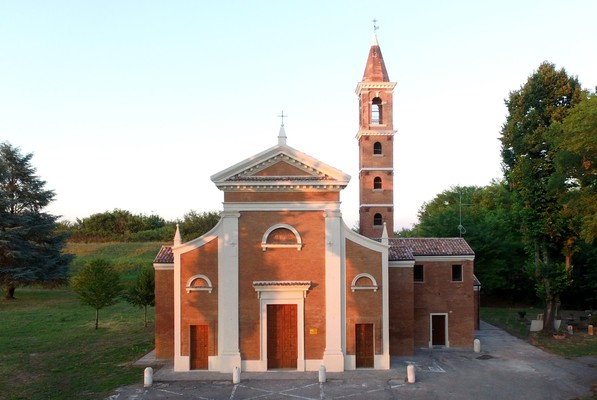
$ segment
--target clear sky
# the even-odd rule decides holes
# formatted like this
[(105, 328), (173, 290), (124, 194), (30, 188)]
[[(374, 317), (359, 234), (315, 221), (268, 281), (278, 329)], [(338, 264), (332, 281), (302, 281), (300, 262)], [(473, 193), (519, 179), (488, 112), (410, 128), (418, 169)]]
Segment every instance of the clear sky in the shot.
[(504, 100), (510, 91), (518, 89), (545, 59), (577, 76), (586, 89), (597, 86), (596, 0), (404, 1), (189, 1), (113, 0), (91, 1), (41, 0), (0, 0), (0, 140), (21, 148), (22, 153), (34, 153), (32, 163), (57, 197), (47, 211), (72, 220), (119, 207), (137, 214), (157, 214), (171, 221), (190, 211), (220, 211), (223, 194), (211, 183), (210, 176), (277, 143), (281, 111), (290, 116), (284, 120), (289, 145), (353, 176), (341, 196), (343, 216), (351, 228), (358, 220), (358, 102), (354, 90), (362, 77), (373, 34), (372, 18), (379, 20), (378, 38), (391, 81), (397, 82), (394, 94), (395, 152), (395, 228), (410, 227), (423, 203), (456, 185), (488, 185), (493, 178), (501, 178), (499, 132), (506, 115)]

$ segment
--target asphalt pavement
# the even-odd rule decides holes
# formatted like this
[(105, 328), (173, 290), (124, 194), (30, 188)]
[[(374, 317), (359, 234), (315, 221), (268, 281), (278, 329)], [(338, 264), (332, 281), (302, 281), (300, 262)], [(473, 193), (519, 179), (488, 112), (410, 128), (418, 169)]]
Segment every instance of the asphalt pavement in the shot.
[[(481, 341), (481, 353), (476, 353), (472, 349), (418, 349), (414, 356), (392, 358), (390, 370), (382, 371), (369, 369), (336, 373), (327, 373), (326, 383), (318, 383), (318, 372), (275, 371), (261, 372), (242, 372), (239, 384), (232, 384), (232, 374), (202, 371), (174, 373), (170, 363), (155, 370), (152, 387), (144, 388), (142, 376), (139, 384), (118, 388), (106, 399), (115, 400), (190, 399), (239, 400), (258, 399), (262, 400), (285, 399), (321, 400), (326, 399), (363, 399), (371, 400), (386, 399), (479, 399), (484, 400), (519, 399), (530, 400), (591, 398), (597, 388), (597, 356), (592, 356), (568, 359), (547, 353), (483, 321), (475, 336)], [(407, 367), (410, 363), (415, 366), (416, 383), (406, 383)], [(150, 355), (139, 362), (149, 364), (154, 363)]]

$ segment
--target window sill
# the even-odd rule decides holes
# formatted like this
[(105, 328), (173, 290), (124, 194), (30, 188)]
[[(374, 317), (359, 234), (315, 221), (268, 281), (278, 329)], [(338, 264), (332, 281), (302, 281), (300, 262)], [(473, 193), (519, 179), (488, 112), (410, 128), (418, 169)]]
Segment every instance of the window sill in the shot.
[(302, 248), (302, 244), (272, 244), (262, 243), (261, 245), (262, 251), (266, 251), (267, 249), (284, 248), (294, 248), (298, 251), (301, 251)]

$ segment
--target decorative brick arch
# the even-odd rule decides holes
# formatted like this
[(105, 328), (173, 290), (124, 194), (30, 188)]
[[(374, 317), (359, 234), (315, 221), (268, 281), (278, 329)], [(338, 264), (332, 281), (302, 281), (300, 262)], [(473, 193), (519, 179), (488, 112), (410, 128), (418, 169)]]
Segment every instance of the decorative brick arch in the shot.
[[(379, 286), (376, 280), (371, 274), (367, 273), (360, 273), (354, 277), (351, 284), (351, 289), (353, 293), (356, 290), (372, 290), (375, 292), (378, 290)], [(369, 279), (371, 283), (370, 285), (360, 285), (359, 286), (358, 281), (362, 279)]]
[[(299, 233), (295, 228), (290, 225), (286, 224), (276, 224), (267, 229), (262, 238), (261, 246), (263, 251), (265, 251), (269, 248), (296, 248), (298, 252), (302, 249), (303, 245), (302, 239)], [(277, 242), (271, 235), (276, 230), (286, 231), (288, 240), (281, 241)]]
[[(186, 285), (186, 290), (188, 294), (192, 291), (207, 291), (211, 294), (213, 287), (211, 280), (205, 275), (201, 274), (197, 274), (189, 278)], [(201, 282), (201, 284), (196, 284), (197, 282)]]

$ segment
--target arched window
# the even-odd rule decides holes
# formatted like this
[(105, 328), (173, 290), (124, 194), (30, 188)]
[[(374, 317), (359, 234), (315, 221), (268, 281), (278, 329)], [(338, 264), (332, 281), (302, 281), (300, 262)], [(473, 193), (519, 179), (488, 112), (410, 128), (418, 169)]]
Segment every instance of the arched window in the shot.
[(211, 280), (205, 275), (201, 274), (197, 274), (188, 279), (186, 286), (186, 292), (189, 293), (192, 291), (206, 291), (212, 293), (213, 287)]
[(269, 248), (296, 248), (299, 252), (302, 247), (302, 240), (298, 231), (292, 226), (285, 224), (277, 224), (270, 227), (263, 235), (261, 246), (263, 251)]
[(355, 292), (355, 290), (371, 290), (375, 292), (378, 290), (378, 284), (375, 278), (371, 274), (367, 273), (361, 273), (356, 275), (352, 281), (351, 288), (352, 292)]
[(382, 189), (382, 179), (379, 177), (375, 177), (374, 180), (374, 189)]
[(373, 148), (373, 154), (376, 155), (381, 155), (382, 153), (382, 144), (379, 142), (375, 142)]
[(375, 97), (372, 101), (372, 106), (371, 123), (374, 124), (381, 124), (382, 122), (382, 102), (380, 98), (379, 97)]
[(382, 215), (380, 213), (376, 213), (374, 216), (373, 223), (374, 226), (381, 226), (382, 224)]

